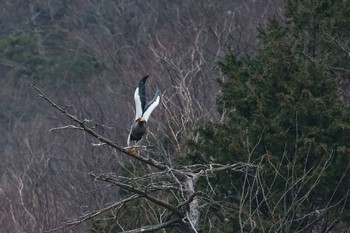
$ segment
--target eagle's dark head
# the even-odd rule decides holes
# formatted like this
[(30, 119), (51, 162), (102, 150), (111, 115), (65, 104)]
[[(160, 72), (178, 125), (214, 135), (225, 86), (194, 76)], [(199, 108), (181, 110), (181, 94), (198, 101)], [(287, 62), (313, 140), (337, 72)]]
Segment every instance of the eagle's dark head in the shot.
[(146, 123), (145, 119), (142, 117), (138, 119), (138, 125), (140, 126), (144, 126)]

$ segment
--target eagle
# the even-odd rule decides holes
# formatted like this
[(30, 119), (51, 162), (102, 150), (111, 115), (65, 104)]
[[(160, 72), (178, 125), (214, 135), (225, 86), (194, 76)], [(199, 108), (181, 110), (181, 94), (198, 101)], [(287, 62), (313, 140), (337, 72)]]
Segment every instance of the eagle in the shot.
[(157, 87), (155, 94), (153, 98), (150, 102), (146, 104), (146, 96), (145, 85), (149, 75), (147, 75), (141, 79), (136, 89), (134, 94), (135, 106), (135, 119), (133, 124), (132, 124), (130, 132), (128, 136), (127, 143), (128, 148), (132, 140), (137, 142), (142, 139), (143, 135), (145, 135), (147, 131), (146, 125), (152, 112), (158, 105), (160, 101), (160, 90), (158, 86)]

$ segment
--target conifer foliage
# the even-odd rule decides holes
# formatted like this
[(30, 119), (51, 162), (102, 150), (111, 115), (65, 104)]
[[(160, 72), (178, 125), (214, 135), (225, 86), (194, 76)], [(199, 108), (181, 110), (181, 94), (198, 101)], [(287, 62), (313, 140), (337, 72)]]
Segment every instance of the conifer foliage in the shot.
[(256, 173), (243, 175), (234, 173), (227, 173), (213, 177), (201, 183), (201, 188), (215, 194), (212, 211), (202, 219), (203, 228), (210, 228), (212, 223), (218, 221), (217, 231), (268, 232), (323, 232), (333, 229), (345, 230), (350, 221), (350, 203), (348, 198), (350, 187), (350, 110), (340, 99), (339, 83), (349, 78), (349, 53), (347, 49), (350, 41), (350, 20), (347, 16), (350, 8), (349, 0), (336, 2), (325, 1), (286, 1), (286, 18), (284, 22), (272, 18), (267, 25), (258, 31), (263, 46), (254, 57), (243, 58), (229, 53), (219, 64), (227, 79), (221, 83), (221, 92), (217, 100), (218, 110), (223, 117), (222, 123), (205, 123), (199, 127), (198, 141), (190, 143), (192, 162), (208, 162), (233, 163), (238, 161), (254, 163), (262, 168)]

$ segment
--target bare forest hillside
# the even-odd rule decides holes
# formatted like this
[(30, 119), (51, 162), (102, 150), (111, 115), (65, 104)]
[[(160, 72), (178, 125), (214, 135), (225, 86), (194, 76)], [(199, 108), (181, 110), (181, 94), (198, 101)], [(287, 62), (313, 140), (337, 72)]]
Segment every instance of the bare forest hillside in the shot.
[[(211, 198), (193, 191), (189, 182), (187, 170), (169, 169), (183, 164), (183, 160), (189, 152), (186, 144), (188, 140), (198, 140), (195, 127), (203, 121), (222, 122), (225, 113), (217, 113), (217, 97), (220, 92), (218, 81), (224, 82), (226, 78), (218, 64), (229, 52), (239, 57), (255, 55), (262, 42), (257, 37), (257, 27), (266, 25), (269, 18), (274, 17), (282, 23), (285, 19), (281, 1), (271, 0), (224, 0), (220, 1), (200, 0), (146, 0), (65, 0), (33, 1), (1, 0), (0, 5), (0, 133), (0, 232), (120, 232), (148, 225), (151, 232), (170, 227), (169, 232), (195, 232), (198, 225), (202, 223), (195, 211), (182, 216), (185, 206), (198, 204), (197, 195), (206, 200)], [(150, 75), (147, 85), (147, 96), (151, 99), (158, 84), (161, 91), (161, 103), (153, 113), (148, 124), (149, 132), (143, 142), (147, 148), (140, 156), (141, 160), (133, 158), (128, 151), (123, 151), (134, 116), (134, 91), (140, 79), (146, 75)], [(204, 175), (203, 171), (240, 170), (256, 169), (247, 164), (242, 164), (238, 167), (212, 166), (205, 168), (191, 167), (191, 174)], [(170, 171), (174, 179), (162, 177), (175, 187), (178, 183), (181, 190), (157, 186), (157, 176), (163, 176), (165, 171)], [(225, 213), (216, 213), (214, 204), (202, 216), (207, 216), (215, 212), (215, 218), (227, 223)], [(85, 126), (109, 140), (106, 145), (83, 129)], [(62, 107), (69, 115), (52, 107), (40, 94)], [(156, 174), (150, 185), (138, 186), (147, 178), (147, 174)], [(136, 200), (131, 206), (126, 203), (138, 197), (147, 197), (145, 202)], [(84, 123), (74, 122), (69, 116), (76, 117)], [(184, 193), (182, 187), (188, 187), (190, 195)], [(165, 190), (171, 194), (158, 193), (158, 189)], [(116, 147), (110, 146), (108, 142), (115, 143)], [(134, 183), (131, 178), (141, 179)], [(219, 232), (234, 232), (231, 230), (223, 230)], [(99, 214), (105, 208), (106, 214)], [(157, 200), (167, 200), (165, 204)]]

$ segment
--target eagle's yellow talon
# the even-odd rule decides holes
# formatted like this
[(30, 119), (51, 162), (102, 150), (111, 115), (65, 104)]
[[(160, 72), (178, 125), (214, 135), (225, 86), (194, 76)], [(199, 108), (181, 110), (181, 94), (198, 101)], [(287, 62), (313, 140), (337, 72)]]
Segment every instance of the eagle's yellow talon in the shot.
[(123, 148), (125, 151), (132, 153), (135, 157), (136, 156), (138, 152), (137, 148), (131, 146), (128, 146)]
[(139, 153), (138, 152), (137, 148), (133, 147), (131, 150), (131, 151), (135, 156)]

